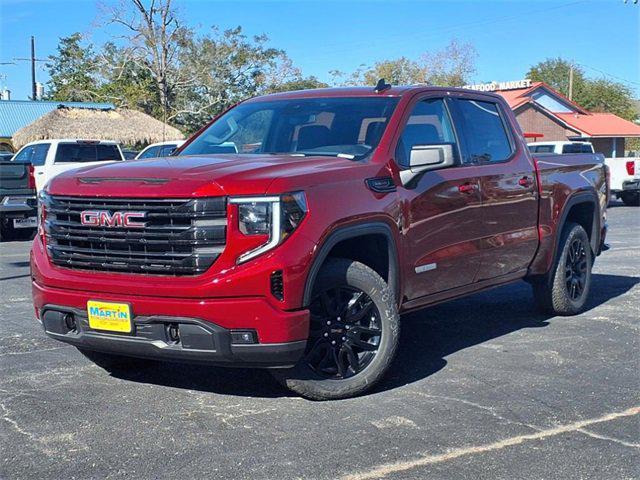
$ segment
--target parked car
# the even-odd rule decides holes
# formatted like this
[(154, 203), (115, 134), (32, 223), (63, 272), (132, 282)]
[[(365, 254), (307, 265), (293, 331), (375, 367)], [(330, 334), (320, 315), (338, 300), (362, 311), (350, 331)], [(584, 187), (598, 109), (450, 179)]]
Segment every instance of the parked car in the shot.
[(125, 160), (129, 160), (137, 158), (136, 157), (140, 152), (135, 150), (129, 149), (123, 149), (121, 148), (122, 153)]
[[(618, 157), (614, 158), (605, 158), (605, 163), (609, 169), (610, 173), (610, 191), (617, 199), (621, 199), (625, 205), (634, 206), (640, 206), (640, 158)], [(551, 153), (555, 154), (578, 153), (594, 153), (593, 145), (589, 142), (563, 141), (557, 141), (555, 142), (537, 142), (528, 144), (529, 150), (533, 153)]]
[[(402, 313), (523, 279), (531, 283), (537, 306), (552, 315), (574, 315), (584, 310), (591, 286), (591, 268), (606, 239), (607, 174), (602, 155), (589, 153), (531, 156), (511, 109), (500, 96), (476, 91), (425, 86), (391, 87), (381, 82), (376, 88), (322, 89), (268, 95), (241, 102), (208, 125), (173, 157), (96, 166), (54, 178), (40, 197), (42, 228), (33, 245), (31, 259), (33, 298), (38, 318), (48, 336), (74, 346), (104, 368), (138, 368), (132, 357), (269, 368), (284, 385), (310, 399), (335, 399), (357, 395), (375, 386), (389, 369), (398, 347)], [(224, 143), (237, 144), (237, 155), (217, 154)]]
[(163, 157), (170, 156), (174, 151), (186, 142), (182, 140), (176, 140), (174, 141), (170, 141), (162, 142), (151, 144), (138, 153), (135, 159), (141, 159)]
[(36, 202), (36, 192), (34, 170), (32, 164), (0, 160), (0, 240), (13, 237), (17, 229), (33, 229), (37, 227)]
[(84, 140), (74, 139), (58, 139), (54, 140), (43, 140), (30, 143), (21, 148), (15, 155), (12, 162), (30, 163), (34, 167), (36, 187), (39, 192), (48, 181), (60, 173), (86, 166), (102, 164), (106, 162), (120, 161), (124, 160), (119, 145), (113, 141)]

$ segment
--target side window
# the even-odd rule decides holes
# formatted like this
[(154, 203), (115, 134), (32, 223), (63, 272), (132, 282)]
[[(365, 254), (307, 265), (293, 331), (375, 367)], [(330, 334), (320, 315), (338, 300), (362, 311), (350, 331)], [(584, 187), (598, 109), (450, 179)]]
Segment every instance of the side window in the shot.
[(467, 155), (471, 161), (496, 162), (507, 160), (511, 155), (513, 150), (505, 125), (496, 103), (475, 100), (455, 99), (466, 141)]
[(32, 166), (45, 166), (46, 157), (50, 147), (50, 144), (40, 144), (34, 145), (33, 155), (31, 159)]
[(16, 162), (25, 163), (31, 163), (32, 158), (34, 153), (34, 145), (30, 145), (32, 146), (27, 146), (22, 149), (13, 157), (12, 161)]
[(139, 159), (152, 158), (154, 158), (158, 156), (160, 148), (160, 146), (153, 146), (155, 147), (150, 147), (145, 150), (140, 156)]
[(396, 148), (396, 160), (400, 166), (405, 166), (409, 165), (409, 160), (412, 148), (417, 145), (435, 145), (449, 144), (453, 146), (454, 155), (457, 155), (457, 144), (451, 121), (443, 99), (429, 99), (418, 103), (414, 108), (401, 135)]
[(176, 145), (174, 144), (170, 144), (168, 145), (164, 145), (160, 150), (160, 151), (158, 155), (159, 157), (163, 157), (170, 156), (175, 149), (176, 149)]

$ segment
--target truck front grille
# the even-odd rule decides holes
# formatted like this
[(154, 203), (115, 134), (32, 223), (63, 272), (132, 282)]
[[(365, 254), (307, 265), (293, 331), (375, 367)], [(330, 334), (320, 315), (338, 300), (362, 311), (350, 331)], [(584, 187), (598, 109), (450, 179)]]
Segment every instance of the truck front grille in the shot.
[[(53, 263), (65, 268), (167, 275), (197, 275), (208, 269), (223, 251), (226, 240), (226, 197), (201, 198), (188, 200), (182, 199), (139, 199), (48, 196), (44, 201), (46, 215), (45, 228), (47, 251)], [(93, 212), (106, 212), (105, 217), (113, 219), (123, 212), (144, 213), (144, 217), (134, 219), (140, 223), (145, 227), (132, 227), (117, 225), (92, 226), (81, 223), (81, 213), (86, 211)]]

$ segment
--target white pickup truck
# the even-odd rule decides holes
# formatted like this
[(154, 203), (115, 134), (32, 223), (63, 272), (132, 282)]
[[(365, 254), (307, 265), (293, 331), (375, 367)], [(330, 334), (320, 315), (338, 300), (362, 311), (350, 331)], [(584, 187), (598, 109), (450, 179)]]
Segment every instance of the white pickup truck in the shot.
[[(605, 158), (605, 163), (609, 169), (610, 175), (610, 184), (611, 194), (617, 198), (622, 200), (625, 205), (634, 206), (640, 206), (640, 158), (634, 157), (619, 157), (615, 158)], [(556, 141), (552, 142), (538, 142), (527, 144), (531, 153), (540, 154), (548, 153), (559, 154), (594, 153), (593, 145), (589, 142), (569, 141)]]
[(43, 188), (50, 179), (59, 174), (66, 171), (95, 164), (114, 161), (123, 161), (124, 157), (118, 144), (113, 141), (83, 140), (70, 139), (58, 139), (54, 140), (43, 140), (29, 143), (22, 147), (11, 160), (15, 162), (28, 163), (33, 166), (36, 188), (38, 192)]

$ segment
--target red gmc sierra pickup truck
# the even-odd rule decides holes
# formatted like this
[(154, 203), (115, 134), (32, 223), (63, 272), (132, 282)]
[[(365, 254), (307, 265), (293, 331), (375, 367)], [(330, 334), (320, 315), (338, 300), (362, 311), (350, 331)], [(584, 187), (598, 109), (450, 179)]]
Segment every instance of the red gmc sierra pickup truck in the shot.
[(507, 104), (495, 94), (426, 86), (392, 87), (380, 82), (376, 88), (323, 89), (276, 94), (246, 100), (225, 112), (191, 138), (174, 156), (88, 167), (54, 177), (39, 197), (39, 230), (30, 253), (35, 314), (49, 336), (72, 345), (104, 368), (132, 368), (145, 359), (270, 368), (276, 378), (296, 392), (311, 399), (334, 399), (356, 395), (375, 385), (389, 368), (398, 345), (401, 313), (522, 279), (531, 283), (537, 305), (553, 315), (573, 315), (585, 308), (594, 259), (601, 252), (606, 232), (607, 172), (601, 155), (589, 154), (531, 156), (523, 136)]

